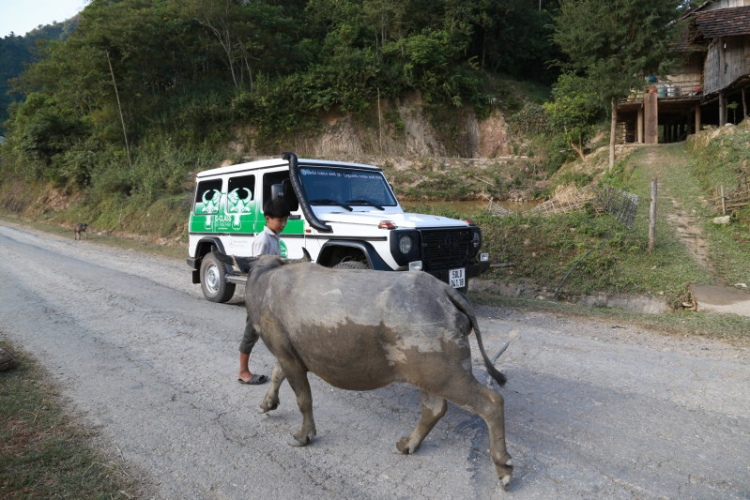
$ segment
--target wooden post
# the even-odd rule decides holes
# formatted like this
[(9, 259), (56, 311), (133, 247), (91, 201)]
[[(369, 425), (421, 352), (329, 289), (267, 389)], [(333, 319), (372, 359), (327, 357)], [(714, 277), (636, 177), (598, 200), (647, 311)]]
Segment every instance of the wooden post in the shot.
[(700, 132), (702, 127), (701, 122), (701, 106), (696, 104), (695, 109), (695, 133), (696, 133)]
[(657, 144), (659, 135), (658, 124), (658, 103), (657, 94), (653, 93), (648, 93), (644, 95), (644, 110), (645, 130), (644, 132), (646, 144)]
[(637, 116), (637, 136), (636, 140), (638, 144), (644, 144), (644, 111), (642, 106), (638, 111)]
[(723, 92), (719, 92), (719, 125), (720, 127), (724, 126), (727, 122), (727, 104), (726, 99)]
[(649, 237), (648, 251), (652, 252), (655, 246), (656, 228), (656, 218), (657, 196), (657, 190), (658, 178), (653, 178), (651, 186), (651, 197), (650, 214)]
[(743, 120), (746, 120), (748, 116), (747, 115), (748, 110), (747, 108), (747, 104), (745, 92), (745, 90), (743, 87), (741, 94), (742, 98), (743, 114)]
[(726, 204), (724, 187), (723, 184), (720, 188), (720, 192), (722, 211), (722, 215), (726, 215)]

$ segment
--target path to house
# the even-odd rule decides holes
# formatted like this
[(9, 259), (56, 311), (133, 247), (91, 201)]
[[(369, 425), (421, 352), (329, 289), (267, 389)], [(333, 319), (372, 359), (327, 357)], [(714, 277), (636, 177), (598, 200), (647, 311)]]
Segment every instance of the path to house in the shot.
[[(703, 267), (713, 273), (713, 265), (708, 256), (708, 245), (702, 228), (706, 216), (695, 213), (695, 209), (686, 208), (693, 202), (700, 199), (702, 191), (697, 181), (692, 175), (679, 173), (683, 170), (687, 170), (694, 159), (685, 151), (684, 142), (679, 144), (644, 146), (637, 151), (628, 159), (639, 168), (645, 168), (649, 176), (658, 179), (658, 195), (659, 209), (664, 211), (670, 225), (693, 258)], [(717, 286), (697, 285), (690, 287), (693, 304), (696, 310), (750, 316), (750, 293), (724, 284), (717, 280)]]
[[(693, 176), (676, 174), (681, 169), (687, 170), (693, 158), (685, 152), (683, 143), (675, 145), (656, 145), (643, 147), (631, 157), (631, 161), (648, 170), (650, 177), (658, 179), (658, 191), (659, 209), (668, 208), (665, 212), (670, 224), (693, 258), (700, 264), (709, 269), (713, 269), (707, 253), (707, 245), (702, 228), (702, 219), (692, 211), (683, 207), (686, 203), (685, 197), (691, 196), (697, 199), (700, 195), (701, 190)], [(672, 207), (664, 207), (664, 203), (668, 203)]]

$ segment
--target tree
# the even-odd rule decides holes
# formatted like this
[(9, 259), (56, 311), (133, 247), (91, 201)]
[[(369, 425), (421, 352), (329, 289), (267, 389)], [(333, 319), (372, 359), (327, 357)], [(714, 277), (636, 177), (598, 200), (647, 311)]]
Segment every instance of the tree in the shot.
[(618, 100), (626, 97), (631, 88), (641, 88), (645, 85), (644, 76), (650, 74), (664, 74), (671, 61), (670, 47), (680, 33), (681, 25), (677, 22), (682, 0), (560, 0), (560, 12), (554, 19), (555, 30), (553, 38), (568, 59), (562, 66), (566, 72), (580, 76), (586, 80), (586, 85), (598, 97), (599, 105), (604, 109), (610, 108), (612, 120), (612, 130), (610, 140), (610, 168), (614, 167), (614, 154), (616, 114), (616, 104)]
[(556, 130), (561, 130), (565, 139), (582, 160), (585, 158), (584, 146), (595, 130), (594, 121), (602, 115), (596, 94), (586, 89), (586, 83), (585, 79), (569, 74), (562, 74), (559, 79), (557, 85), (553, 90), (553, 101), (543, 105), (549, 118), (549, 124)]
[(37, 45), (42, 45), (49, 40), (64, 40), (69, 36), (71, 28), (76, 22), (72, 21), (63, 23), (55, 23), (32, 31), (23, 36), (17, 36), (12, 33), (4, 38), (0, 38), (0, 135), (2, 135), (2, 122), (9, 117), (8, 112), (11, 103), (20, 101), (20, 96), (11, 92), (12, 88), (11, 80), (19, 76), (25, 65), (30, 64), (36, 59)]

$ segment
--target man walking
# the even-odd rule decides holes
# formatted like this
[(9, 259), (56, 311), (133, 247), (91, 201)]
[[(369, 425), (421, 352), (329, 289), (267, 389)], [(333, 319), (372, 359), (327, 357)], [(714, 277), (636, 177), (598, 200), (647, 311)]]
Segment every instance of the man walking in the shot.
[[(266, 225), (263, 232), (256, 235), (251, 249), (252, 257), (266, 254), (281, 255), (280, 234), (286, 226), (290, 211), (283, 199), (277, 197), (267, 202), (264, 206)], [(240, 365), (238, 380), (241, 384), (256, 385), (265, 383), (268, 379), (267, 375), (253, 374), (249, 369), (249, 360), (250, 354), (259, 337), (250, 324), (250, 318), (248, 318), (246, 327), (240, 347)]]

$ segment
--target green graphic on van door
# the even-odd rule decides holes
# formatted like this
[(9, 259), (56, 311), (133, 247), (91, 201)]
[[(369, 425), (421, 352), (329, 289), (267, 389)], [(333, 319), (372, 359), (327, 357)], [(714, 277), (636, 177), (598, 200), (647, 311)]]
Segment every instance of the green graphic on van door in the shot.
[[(226, 193), (208, 186), (201, 188), (196, 200), (193, 213), (190, 218), (189, 231), (195, 233), (224, 233), (253, 234), (263, 232), (265, 225), (265, 218), (259, 208), (259, 201), (253, 199), (252, 192), (247, 188), (238, 188)], [(298, 219), (289, 219), (286, 227), (282, 234), (302, 234), (304, 229), (304, 220)], [(282, 253), (287, 251), (282, 242)]]
[(217, 189), (205, 190), (195, 203), (194, 212), (190, 222), (190, 231), (195, 232), (248, 233), (256, 233), (262, 231), (265, 224), (264, 219), (258, 220), (258, 202), (252, 198), (252, 191), (246, 188), (238, 188), (226, 193), (222, 192)]

